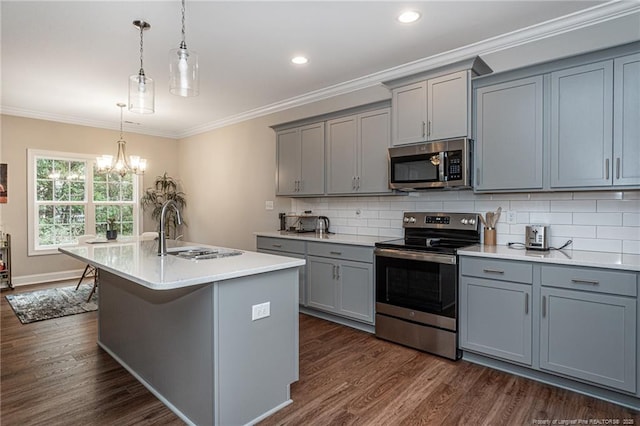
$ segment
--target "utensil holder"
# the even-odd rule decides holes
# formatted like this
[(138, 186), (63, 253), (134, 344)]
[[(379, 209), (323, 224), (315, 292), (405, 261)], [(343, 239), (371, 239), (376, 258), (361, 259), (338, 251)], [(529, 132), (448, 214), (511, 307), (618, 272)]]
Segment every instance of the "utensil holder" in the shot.
[(496, 245), (496, 229), (494, 228), (489, 228), (485, 227), (484, 230), (484, 245), (488, 245), (492, 246)]

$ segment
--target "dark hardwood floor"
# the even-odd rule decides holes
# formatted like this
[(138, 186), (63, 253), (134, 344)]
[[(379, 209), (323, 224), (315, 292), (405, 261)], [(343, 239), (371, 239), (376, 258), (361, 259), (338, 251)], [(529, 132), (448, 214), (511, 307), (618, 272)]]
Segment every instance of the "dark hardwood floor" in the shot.
[[(617, 420), (632, 419), (635, 425), (640, 424), (640, 413), (578, 394), (461, 361), (453, 362), (380, 340), (372, 335), (301, 314), (300, 319), (300, 379), (291, 389), (293, 403), (263, 421), (260, 425), (415, 425), (532, 425), (537, 420)], [(4, 296), (10, 293), (3, 290), (0, 305), (0, 425), (135, 425), (142, 424), (179, 425), (183, 423), (113, 359), (97, 346), (97, 312), (22, 325), (14, 314)], [(14, 293), (70, 283), (20, 287)]]

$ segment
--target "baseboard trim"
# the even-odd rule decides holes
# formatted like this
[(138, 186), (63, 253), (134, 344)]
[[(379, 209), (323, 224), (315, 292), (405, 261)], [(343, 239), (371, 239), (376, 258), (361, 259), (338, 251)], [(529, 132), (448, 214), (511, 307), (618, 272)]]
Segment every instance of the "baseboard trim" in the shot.
[(312, 308), (305, 307), (301, 305), (299, 307), (299, 312), (322, 319), (326, 320), (343, 325), (373, 334), (375, 333), (375, 329), (374, 325), (370, 325), (346, 318), (319, 311)]
[(12, 277), (12, 283), (14, 287), (58, 281), (77, 279), (81, 277), (84, 269), (79, 269), (77, 270), (73, 270), (39, 274), (16, 276)]

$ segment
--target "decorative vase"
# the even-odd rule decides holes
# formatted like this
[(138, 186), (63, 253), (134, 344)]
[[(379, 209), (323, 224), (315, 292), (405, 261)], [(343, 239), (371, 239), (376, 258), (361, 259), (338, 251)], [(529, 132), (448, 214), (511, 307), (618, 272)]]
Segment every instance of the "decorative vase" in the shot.
[(109, 240), (113, 240), (117, 239), (117, 230), (107, 230), (106, 233), (106, 239)]

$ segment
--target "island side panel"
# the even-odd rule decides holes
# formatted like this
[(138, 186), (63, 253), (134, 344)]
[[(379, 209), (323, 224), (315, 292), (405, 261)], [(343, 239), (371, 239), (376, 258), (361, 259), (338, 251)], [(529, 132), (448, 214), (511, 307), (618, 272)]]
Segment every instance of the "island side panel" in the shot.
[(156, 391), (195, 424), (213, 424), (214, 409), (213, 390), (213, 314), (212, 310), (213, 290), (212, 284), (165, 291), (152, 290), (100, 269), (99, 274), (99, 343), (113, 353), (129, 368), (134, 371)]
[[(298, 267), (215, 283), (214, 291), (215, 317), (214, 345), (216, 352), (216, 424), (226, 425), (235, 424), (245, 424), (290, 403), (289, 385), (298, 380)], [(270, 316), (252, 322), (252, 305), (270, 302)]]

